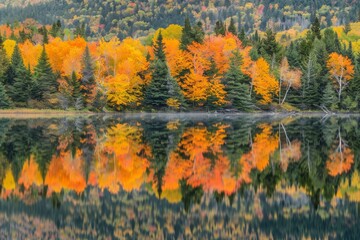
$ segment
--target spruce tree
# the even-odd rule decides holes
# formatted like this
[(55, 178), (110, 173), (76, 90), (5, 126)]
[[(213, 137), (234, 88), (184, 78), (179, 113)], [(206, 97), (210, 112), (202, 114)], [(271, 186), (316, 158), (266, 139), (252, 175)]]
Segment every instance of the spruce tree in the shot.
[(221, 20), (216, 22), (214, 31), (216, 35), (223, 35), (224, 37), (226, 30), (225, 32), (225, 27), (222, 21)]
[(81, 86), (80, 81), (79, 81), (75, 72), (76, 71), (73, 71), (71, 76), (70, 83), (71, 87), (72, 85), (72, 93), (71, 98), (72, 96), (72, 102), (74, 105), (75, 106), (78, 101), (79, 103), (79, 100), (78, 99), (82, 97), (81, 94)]
[(86, 107), (90, 107), (92, 103), (93, 96), (92, 96), (96, 86), (94, 73), (93, 62), (88, 46), (87, 46), (84, 53), (82, 65), (83, 65), (82, 71), (81, 88), (81, 92), (83, 97), (84, 103), (88, 106)]
[(322, 97), (321, 104), (327, 108), (327, 109), (331, 110), (335, 110), (337, 106), (337, 99), (336, 94), (333, 87), (331, 83), (329, 82), (326, 86), (324, 93)]
[(349, 86), (347, 90), (348, 96), (350, 96), (352, 100), (356, 102), (359, 109), (360, 107), (360, 56), (358, 56), (355, 62), (355, 69), (354, 78), (350, 81)]
[(235, 24), (235, 20), (234, 22), (233, 18), (231, 18), (229, 27), (228, 28), (228, 32), (232, 33), (234, 36), (237, 36), (237, 32)]
[(18, 45), (16, 45), (13, 52), (11, 59), (11, 63), (9, 67), (7, 69), (4, 77), (5, 81), (4, 82), (6, 86), (10, 86), (13, 85), (15, 77), (16, 77), (16, 70), (19, 68), (25, 68), (21, 54)]
[(303, 64), (302, 69), (303, 69), (302, 82), (301, 88), (302, 92), (301, 97), (302, 95), (302, 102), (303, 108), (310, 109), (314, 108), (318, 105), (320, 100), (319, 95), (319, 82), (321, 71), (321, 66), (319, 65), (316, 53), (312, 51), (307, 61)]
[(242, 42), (242, 46), (245, 47), (248, 45), (248, 40), (246, 36), (245, 29), (243, 28), (241, 28), (241, 30), (238, 36), (239, 40)]
[(346, 35), (352, 30), (351, 28), (350, 21), (346, 21), (346, 23), (343, 30)]
[(194, 27), (192, 31), (192, 35), (193, 41), (194, 41), (201, 44), (202, 43), (203, 43), (205, 35), (205, 33), (203, 29), (202, 23), (199, 21)]
[(249, 111), (251, 108), (251, 99), (249, 93), (249, 87), (245, 84), (246, 79), (245, 75), (241, 71), (240, 67), (242, 63), (242, 58), (239, 52), (235, 51), (231, 59), (230, 67), (224, 77), (223, 81), (225, 85), (225, 89), (227, 93), (227, 99), (230, 103), (230, 106), (239, 110), (244, 111)]
[(188, 17), (185, 19), (185, 23), (182, 32), (181, 42), (180, 47), (182, 50), (186, 50), (189, 44), (190, 45), (193, 41), (193, 35), (192, 28), (190, 23), (190, 19)]
[(11, 105), (11, 101), (6, 92), (4, 85), (0, 82), (0, 109), (5, 109), (10, 107)]
[(320, 22), (317, 16), (311, 26), (311, 31), (314, 38), (321, 39), (321, 35)]
[(45, 26), (44, 25), (42, 30), (43, 38), (43, 44), (48, 44), (49, 43), (48, 32)]
[(7, 57), (6, 52), (3, 47), (2, 38), (0, 34), (0, 82), (3, 83), (5, 82), (5, 76), (7, 71), (9, 67), (9, 62)]
[(18, 65), (16, 69), (15, 70), (16, 74), (13, 85), (10, 88), (9, 94), (12, 100), (15, 104), (16, 106), (21, 107), (28, 107), (28, 103), (31, 98), (31, 95), (33, 84), (30, 68), (30, 66), (27, 70), (24, 65)]
[(38, 61), (38, 63), (34, 70), (34, 77), (33, 98), (39, 101), (43, 101), (46, 97), (48, 95), (56, 92), (57, 84), (53, 71), (50, 64), (46, 51), (44, 46), (42, 52)]
[(153, 109), (159, 110), (167, 107), (167, 101), (171, 98), (176, 100), (179, 102), (183, 101), (180, 99), (181, 94), (180, 89), (177, 83), (171, 76), (166, 62), (166, 58), (164, 50), (164, 45), (163, 40), (162, 33), (160, 32), (154, 47), (155, 58), (153, 62), (151, 67), (152, 71), (152, 79), (148, 86), (146, 87), (144, 97), (144, 105)]

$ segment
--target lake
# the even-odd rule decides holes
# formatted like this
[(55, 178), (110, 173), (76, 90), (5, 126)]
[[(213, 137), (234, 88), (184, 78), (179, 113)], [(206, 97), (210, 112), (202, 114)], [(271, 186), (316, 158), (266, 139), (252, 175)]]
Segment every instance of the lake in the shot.
[(305, 116), (249, 115), (163, 114), (125, 115), (110, 115), (25, 118), (0, 118), (0, 239), (270, 239), (297, 239), (301, 238), (332, 239), (358, 239), (360, 234), (359, 204), (360, 200), (360, 118), (355, 116)]

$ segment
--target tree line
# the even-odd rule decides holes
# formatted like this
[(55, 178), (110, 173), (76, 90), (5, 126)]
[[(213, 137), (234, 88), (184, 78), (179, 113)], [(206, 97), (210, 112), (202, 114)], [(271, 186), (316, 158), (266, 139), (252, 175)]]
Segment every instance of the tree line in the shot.
[(0, 104), (2, 108), (20, 107), (41, 108), (86, 109), (94, 111), (112, 110), (119, 111), (138, 110), (155, 111), (226, 110), (237, 111), (274, 110), (294, 110), (353, 111), (359, 110), (360, 68), (360, 56), (352, 50), (352, 42), (344, 43), (340, 41), (336, 32), (330, 28), (321, 31), (320, 22), (316, 17), (305, 37), (294, 40), (287, 46), (281, 45), (276, 39), (276, 34), (270, 30), (247, 35), (244, 28), (238, 30), (234, 21), (227, 26), (221, 21), (217, 21), (213, 35), (206, 35), (201, 22), (192, 25), (188, 17), (183, 27), (178, 25), (171, 25), (164, 29), (157, 30), (150, 42), (143, 44), (140, 40), (129, 38), (122, 41), (115, 37), (109, 40), (102, 39), (97, 42), (88, 42), (80, 35), (74, 39), (65, 40), (56, 34), (62, 25), (52, 24), (49, 35), (46, 27), (42, 28), (42, 40), (36, 45), (29, 39), (18, 42), (12, 38), (1, 38), (0, 59)]

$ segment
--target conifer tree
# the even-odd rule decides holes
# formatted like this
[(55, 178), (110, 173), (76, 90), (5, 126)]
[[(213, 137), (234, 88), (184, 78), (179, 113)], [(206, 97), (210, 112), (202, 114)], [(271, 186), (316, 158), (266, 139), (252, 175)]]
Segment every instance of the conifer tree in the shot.
[(205, 33), (203, 29), (202, 23), (199, 21), (194, 27), (192, 31), (192, 35), (193, 41), (194, 41), (198, 43), (203, 43), (205, 35)]
[(11, 63), (9, 67), (7, 69), (5, 73), (5, 80), (4, 82), (6, 86), (10, 86), (13, 85), (15, 77), (16, 77), (16, 70), (19, 68), (25, 68), (21, 54), (18, 45), (16, 45), (14, 49), (14, 51), (11, 58)]
[(15, 70), (15, 72), (16, 72), (13, 85), (10, 88), (9, 94), (12, 100), (15, 104), (16, 106), (21, 107), (28, 107), (28, 103), (31, 98), (32, 89), (33, 85), (32, 76), (31, 77), (30, 66), (27, 70), (24, 65), (19, 64)]
[(327, 109), (331, 110), (335, 110), (337, 106), (337, 99), (336, 94), (333, 87), (331, 83), (328, 83), (325, 88), (324, 93), (322, 97), (321, 104), (327, 108)]
[(311, 30), (313, 37), (313, 39), (318, 38), (316, 39), (321, 39), (321, 35), (320, 22), (318, 18), (317, 16), (311, 26)]
[(228, 32), (232, 33), (234, 36), (237, 36), (237, 29), (236, 31), (235, 20), (234, 22), (233, 18), (231, 18), (230, 23), (228, 28)]
[(93, 98), (93, 94), (95, 90), (96, 85), (95, 82), (94, 70), (93, 65), (93, 61), (88, 46), (87, 46), (84, 53), (82, 65), (83, 65), (82, 72), (81, 87), (81, 91), (83, 98), (84, 102), (88, 107), (91, 106)]
[(6, 92), (4, 85), (0, 82), (0, 109), (5, 109), (10, 107), (11, 105), (11, 101)]
[(44, 25), (42, 29), (43, 39), (43, 44), (48, 44), (49, 43), (48, 32), (48, 31)]
[(185, 19), (185, 23), (182, 32), (181, 42), (180, 47), (182, 50), (186, 50), (188, 45), (190, 45), (193, 41), (193, 35), (192, 28), (190, 23), (190, 19), (188, 17)]
[(346, 35), (352, 30), (351, 28), (350, 21), (346, 21), (346, 23), (343, 30)]
[(0, 34), (0, 82), (3, 83), (5, 82), (5, 76), (7, 71), (9, 67), (9, 62), (5, 51), (2, 44), (3, 44), (2, 38)]
[(171, 76), (166, 62), (166, 58), (164, 50), (164, 46), (162, 34), (160, 31), (156, 43), (154, 47), (155, 58), (151, 66), (152, 70), (152, 79), (148, 86), (146, 87), (144, 97), (144, 105), (158, 110), (163, 109), (167, 107), (167, 101), (171, 98), (181, 103), (180, 95), (181, 97), (180, 89), (177, 83)]
[(224, 37), (226, 30), (224, 23), (221, 20), (216, 22), (214, 31), (216, 35), (223, 35)]
[(55, 77), (49, 61), (46, 51), (44, 46), (37, 65), (34, 70), (34, 79), (33, 98), (40, 101), (44, 100), (46, 95), (51, 94), (56, 92), (57, 85)]
[(358, 108), (360, 108), (360, 56), (358, 56), (355, 62), (355, 69), (354, 78), (350, 81), (349, 86), (347, 90), (348, 96), (352, 98), (351, 99), (357, 103)]
[(72, 93), (71, 98), (72, 96), (72, 101), (74, 104), (74, 106), (80, 97), (81, 99), (81, 86), (80, 81), (79, 81), (75, 72), (76, 71), (73, 71), (71, 76), (70, 83), (71, 87), (72, 85)]
[(246, 78), (242, 72), (240, 68), (242, 62), (242, 58), (239, 52), (235, 51), (231, 59), (230, 67), (225, 76), (223, 80), (227, 94), (227, 99), (230, 103), (231, 107), (235, 108), (242, 111), (249, 111), (251, 108), (251, 99), (249, 93), (249, 89), (245, 82)]
[(241, 28), (241, 30), (238, 36), (239, 40), (242, 42), (242, 46), (245, 47), (248, 45), (248, 41), (246, 36), (245, 29), (243, 28)]

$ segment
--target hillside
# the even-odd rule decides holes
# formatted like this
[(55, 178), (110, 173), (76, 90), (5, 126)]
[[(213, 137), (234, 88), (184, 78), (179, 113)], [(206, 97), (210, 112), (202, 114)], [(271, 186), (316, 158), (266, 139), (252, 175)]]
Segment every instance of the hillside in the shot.
[(117, 36), (121, 39), (130, 36), (134, 37), (145, 36), (157, 29), (172, 24), (182, 24), (187, 16), (194, 22), (201, 21), (206, 32), (211, 32), (217, 21), (221, 20), (229, 24), (232, 17), (238, 28), (243, 28), (249, 33), (256, 29), (263, 30), (270, 28), (276, 31), (283, 31), (293, 28), (300, 31), (308, 27), (316, 12), (320, 19), (322, 28), (341, 25), (349, 21), (353, 22), (359, 20), (360, 5), (356, 4), (357, 0), (333, 1), (329, 0), (319, 0), (316, 4), (309, 0), (302, 1), (296, 0), (289, 1), (281, 0), (266, 1), (252, 0), (223, 0), (219, 1), (211, 0), (196, 1), (192, 0), (185, 1), (179, 0), (170, 1), (160, 0), (149, 1), (137, 0), (94, 0), (90, 1), (80, 0), (19, 0), (15, 1), (3, 0), (0, 3), (3, 7), (0, 11), (0, 18), (2, 23), (22, 21), (28, 18), (33, 18), (44, 24), (50, 24), (60, 19), (67, 28), (75, 28), (84, 24), (88, 36)]

